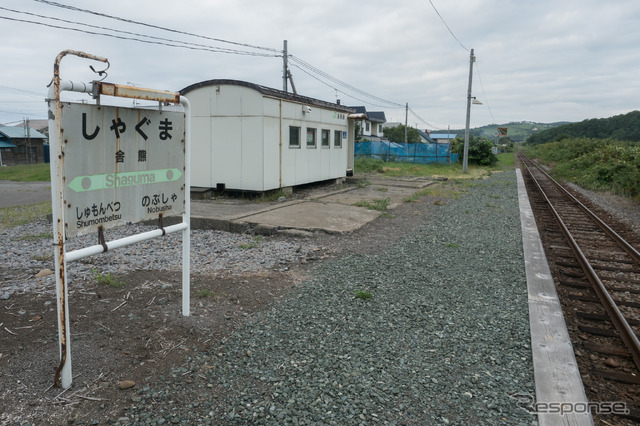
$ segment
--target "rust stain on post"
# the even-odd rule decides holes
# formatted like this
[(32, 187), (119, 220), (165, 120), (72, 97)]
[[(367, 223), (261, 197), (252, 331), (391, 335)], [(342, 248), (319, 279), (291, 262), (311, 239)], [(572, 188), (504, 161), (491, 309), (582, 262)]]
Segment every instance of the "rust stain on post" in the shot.
[(180, 95), (178, 92), (162, 91), (148, 89), (131, 86), (115, 84), (106, 82), (97, 82), (98, 89), (98, 93), (104, 95), (151, 101), (168, 102), (176, 104), (180, 104)]

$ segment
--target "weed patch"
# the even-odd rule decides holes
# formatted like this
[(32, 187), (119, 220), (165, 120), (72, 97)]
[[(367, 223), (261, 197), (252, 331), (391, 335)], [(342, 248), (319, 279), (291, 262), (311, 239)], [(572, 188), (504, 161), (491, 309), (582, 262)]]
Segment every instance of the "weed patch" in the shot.
[(52, 233), (50, 232), (43, 232), (45, 233), (37, 234), (29, 234), (23, 235), (22, 237), (18, 238), (23, 241), (35, 241), (41, 239), (52, 239)]
[(93, 279), (100, 285), (106, 285), (117, 288), (122, 287), (127, 284), (125, 282), (121, 281), (114, 276), (111, 275), (111, 273), (103, 274), (92, 268), (91, 271), (92, 271)]
[(9, 228), (32, 222), (34, 220), (42, 218), (51, 213), (51, 202), (43, 202), (43, 203), (21, 206), (2, 208), (0, 210), (0, 228)]
[(362, 300), (368, 300), (372, 298), (373, 296), (373, 294), (369, 292), (363, 291), (356, 291), (355, 293), (355, 297)]
[(390, 198), (383, 199), (375, 199), (370, 202), (366, 201), (360, 201), (352, 205), (359, 207), (363, 207), (369, 210), (374, 210), (383, 212), (387, 210), (390, 203)]

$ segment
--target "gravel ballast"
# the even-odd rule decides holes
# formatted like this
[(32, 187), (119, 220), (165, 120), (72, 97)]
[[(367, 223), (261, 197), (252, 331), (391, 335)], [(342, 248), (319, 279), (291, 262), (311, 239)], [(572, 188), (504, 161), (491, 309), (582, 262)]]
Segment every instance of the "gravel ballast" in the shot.
[[(436, 209), (433, 219), (380, 255), (352, 255), (326, 262), (288, 298), (251, 317), (247, 323), (222, 342), (215, 343), (208, 352), (193, 353), (186, 365), (176, 366), (160, 386), (139, 388), (122, 423), (269, 424), (523, 424), (537, 424), (536, 417), (519, 408), (511, 395), (535, 394), (531, 356), (526, 285), (515, 172), (509, 171), (467, 184), (466, 193)], [(171, 395), (189, 393), (191, 403), (178, 405)]]

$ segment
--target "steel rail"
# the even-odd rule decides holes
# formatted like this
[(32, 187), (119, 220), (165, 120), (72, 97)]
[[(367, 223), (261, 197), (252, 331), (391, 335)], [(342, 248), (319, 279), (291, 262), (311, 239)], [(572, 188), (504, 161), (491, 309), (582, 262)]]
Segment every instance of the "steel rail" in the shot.
[(526, 169), (544, 199), (557, 222), (588, 279), (615, 327), (630, 353), (637, 368), (640, 369), (640, 342), (637, 336), (623, 315), (593, 268), (582, 251), (557, 211), (554, 207), (539, 183), (527, 165), (523, 160)]
[(606, 233), (626, 252), (633, 258), (636, 263), (640, 266), (640, 252), (637, 250), (612, 229), (595, 214), (576, 198), (565, 188), (555, 180), (545, 171), (541, 167), (531, 160), (526, 158), (530, 162), (542, 173), (557, 187), (576, 204), (577, 204), (580, 209), (593, 219), (602, 230)]

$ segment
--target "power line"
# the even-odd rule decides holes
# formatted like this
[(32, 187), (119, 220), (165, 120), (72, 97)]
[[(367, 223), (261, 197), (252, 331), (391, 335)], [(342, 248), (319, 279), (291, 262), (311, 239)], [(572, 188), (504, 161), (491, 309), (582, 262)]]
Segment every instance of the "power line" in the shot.
[(80, 8), (46, 0), (32, 0), (34, 1), (52, 6), (66, 9), (79, 12), (91, 14), (111, 19), (133, 24), (145, 26), (150, 28), (159, 29), (165, 31), (176, 33), (209, 40), (224, 43), (261, 50), (265, 50), (273, 52), (280, 52), (279, 50), (271, 48), (254, 45), (216, 38), (204, 36), (179, 30), (169, 28), (132, 20), (115, 16)]
[(38, 96), (36, 97), (44, 98), (44, 94), (30, 91), (22, 89), (9, 87), (8, 86), (0, 85), (0, 90), (2, 90), (18, 94), (33, 96)]
[[(223, 48), (200, 44), (169, 39), (121, 30), (74, 21), (27, 12), (1, 7), (0, 9), (19, 14), (23, 14), (40, 18), (63, 22), (69, 24), (73, 24), (96, 29), (111, 31), (117, 33), (125, 34), (157, 40), (174, 43), (184, 44), (186, 46), (192, 46), (202, 48), (206, 50), (215, 49), (216, 52), (225, 53), (240, 54), (261, 55), (254, 52), (239, 53), (244, 51), (241, 51), (233, 49)], [(104, 33), (97, 33), (100, 35), (108, 35)], [(277, 56), (275, 55), (263, 55), (266, 56)], [(66, 27), (67, 29), (71, 29), (70, 27)]]
[(429, 0), (429, 2), (449, 32), (452, 36), (464, 50), (469, 51), (469, 49), (464, 46), (456, 36), (450, 28), (431, 0)]
[(481, 87), (483, 94), (484, 99), (487, 105), (489, 111), (492, 118), (493, 123), (497, 123), (494, 117), (485, 92), (480, 73), (478, 64), (479, 63), (475, 62), (477, 74)]
[[(282, 56), (282, 52), (276, 49), (205, 36), (155, 25), (123, 18), (59, 3), (47, 0), (33, 0), (33, 1), (51, 6), (94, 15), (123, 22), (190, 36), (249, 48), (269, 51), (271, 54), (232, 49), (187, 42), (120, 30), (42, 15), (0, 7), (0, 9), (20, 14), (24, 14), (32, 16), (95, 29), (109, 31), (117, 34), (94, 31), (36, 21), (0, 16), (2, 19), (76, 32), (144, 43), (195, 50), (243, 55), (267, 57), (277, 57)], [(295, 56), (291, 55), (290, 59), (297, 64), (292, 65), (322, 83), (340, 93), (367, 104), (384, 108), (390, 106), (397, 108), (404, 108), (403, 104), (384, 99), (357, 88), (327, 73)], [(331, 82), (363, 97), (375, 100), (379, 104), (366, 101), (328, 83), (317, 76), (321, 77)], [(419, 120), (430, 126), (434, 127), (429, 123), (412, 111)], [(150, 39), (146, 40), (138, 37)]]
[(404, 108), (404, 105), (399, 103), (387, 100), (374, 95), (357, 88), (325, 72), (310, 64), (295, 56), (291, 55), (290, 60), (307, 69), (334, 83), (352, 91), (362, 96), (372, 99), (376, 100), (378, 102), (400, 108)]
[[(53, 28), (78, 32), (92, 35), (96, 35), (114, 38), (118, 39), (134, 41), (148, 44), (152, 44), (194, 50), (206, 51), (218, 53), (229, 53), (241, 55), (269, 57), (276, 57), (280, 55), (234, 50), (230, 49), (213, 47), (201, 47), (182, 44), (175, 44), (164, 42), (147, 40), (131, 37), (85, 30), (77, 28), (67, 27), (40, 22), (2, 16), (0, 16), (0, 19), (37, 25)], [(184, 43), (182, 42), (174, 41), (177, 43)]]
[(438, 127), (428, 122), (421, 117), (414, 111), (410, 108), (408, 108), (409, 112), (410, 112), (419, 120), (428, 126), (433, 129), (437, 129)]

